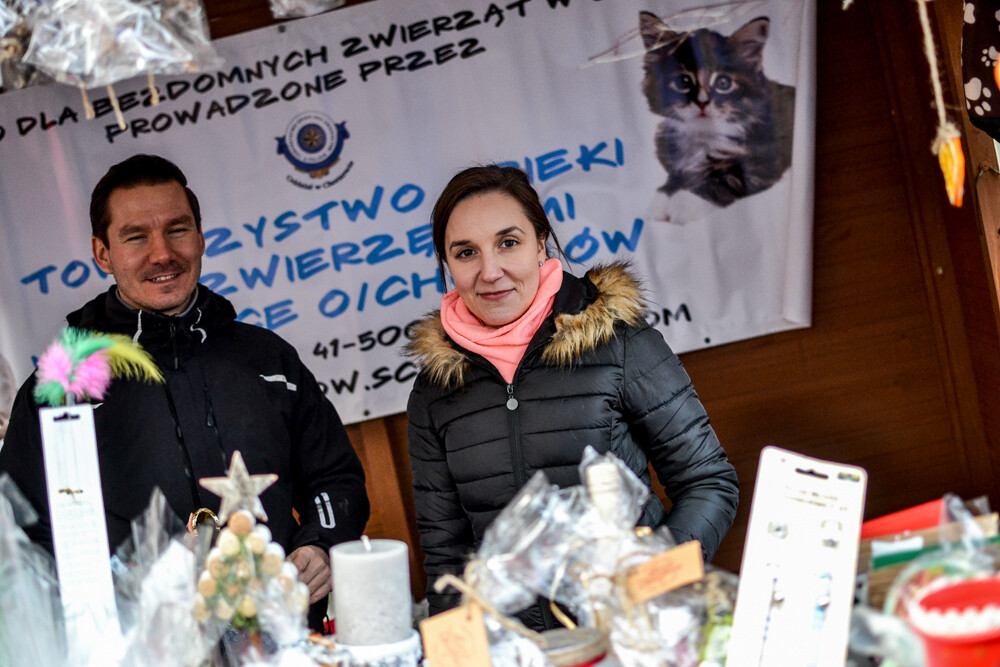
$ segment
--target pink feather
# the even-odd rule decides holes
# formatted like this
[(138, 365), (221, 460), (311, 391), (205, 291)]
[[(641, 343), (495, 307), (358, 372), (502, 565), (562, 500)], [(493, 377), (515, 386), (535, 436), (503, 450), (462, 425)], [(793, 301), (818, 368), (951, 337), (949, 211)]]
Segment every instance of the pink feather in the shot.
[(88, 397), (94, 399), (101, 399), (109, 385), (112, 378), (111, 366), (107, 358), (107, 350), (98, 350), (80, 362), (75, 369), (74, 376), (69, 385), (69, 391), (73, 392), (78, 400), (84, 400)]
[(67, 351), (58, 341), (51, 344), (39, 359), (37, 366), (39, 383), (56, 382), (65, 390), (69, 391), (70, 377), (72, 370), (72, 361)]

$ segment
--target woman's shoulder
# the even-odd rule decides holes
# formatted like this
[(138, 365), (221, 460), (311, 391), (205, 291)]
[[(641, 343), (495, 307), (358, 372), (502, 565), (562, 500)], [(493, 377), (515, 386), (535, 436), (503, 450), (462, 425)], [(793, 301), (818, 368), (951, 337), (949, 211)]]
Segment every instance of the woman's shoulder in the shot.
[(466, 361), (465, 354), (454, 346), (444, 330), (439, 311), (435, 311), (416, 323), (410, 326), (411, 338), (405, 347), (405, 354), (414, 360), (421, 373), (434, 385), (442, 387), (461, 385)]
[(582, 281), (588, 294), (586, 301), (577, 309), (560, 313), (555, 319), (556, 330), (543, 352), (546, 360), (560, 364), (570, 364), (583, 354), (609, 342), (615, 337), (617, 328), (643, 326), (646, 306), (640, 282), (627, 261), (592, 267), (582, 279), (572, 279)]

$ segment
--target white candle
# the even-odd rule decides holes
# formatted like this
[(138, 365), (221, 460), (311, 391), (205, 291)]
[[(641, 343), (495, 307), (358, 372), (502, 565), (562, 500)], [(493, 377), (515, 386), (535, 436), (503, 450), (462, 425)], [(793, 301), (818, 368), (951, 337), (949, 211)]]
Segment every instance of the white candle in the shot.
[(412, 630), (412, 606), (410, 588), (408, 546), (399, 540), (365, 538), (364, 542), (359, 540), (336, 545), (330, 549), (335, 613), (336, 641), (343, 644), (362, 646), (394, 643), (408, 639)]

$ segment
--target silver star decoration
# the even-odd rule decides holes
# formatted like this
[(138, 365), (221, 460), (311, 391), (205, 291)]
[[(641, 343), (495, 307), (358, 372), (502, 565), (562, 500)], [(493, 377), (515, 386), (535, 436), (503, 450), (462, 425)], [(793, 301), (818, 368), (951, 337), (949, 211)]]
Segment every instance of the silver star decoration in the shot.
[(250, 475), (239, 451), (234, 451), (227, 477), (201, 478), (198, 483), (222, 499), (220, 510), (218, 515), (220, 523), (225, 523), (232, 512), (241, 509), (247, 509), (256, 517), (262, 521), (267, 521), (267, 516), (258, 495), (279, 479), (277, 474), (260, 474)]

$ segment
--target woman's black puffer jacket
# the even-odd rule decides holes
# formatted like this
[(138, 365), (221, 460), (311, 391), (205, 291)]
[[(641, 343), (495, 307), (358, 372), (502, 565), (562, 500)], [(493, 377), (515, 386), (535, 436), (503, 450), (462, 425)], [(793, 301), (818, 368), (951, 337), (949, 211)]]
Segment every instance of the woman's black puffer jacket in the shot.
[[(418, 325), (409, 350), (421, 369), (409, 399), (407, 417), (417, 521), (424, 553), (431, 614), (458, 605), (458, 595), (435, 593), (432, 583), (444, 573), (461, 575), (468, 558), (477, 549), (489, 524), (536, 471), (544, 471), (550, 482), (565, 487), (580, 484), (578, 468), (586, 445), (615, 455), (648, 484), (650, 463), (673, 505), (669, 515), (654, 494), (639, 523), (656, 527), (665, 523), (678, 542), (700, 539), (706, 561), (712, 557), (734, 519), (738, 500), (738, 480), (681, 363), (658, 332), (646, 324), (640, 286), (623, 264), (592, 268), (582, 280), (566, 273), (551, 314), (537, 330), (509, 385), (489, 361), (454, 344), (445, 333), (437, 312)], [(538, 629), (550, 624), (537, 617), (527, 621)]]

